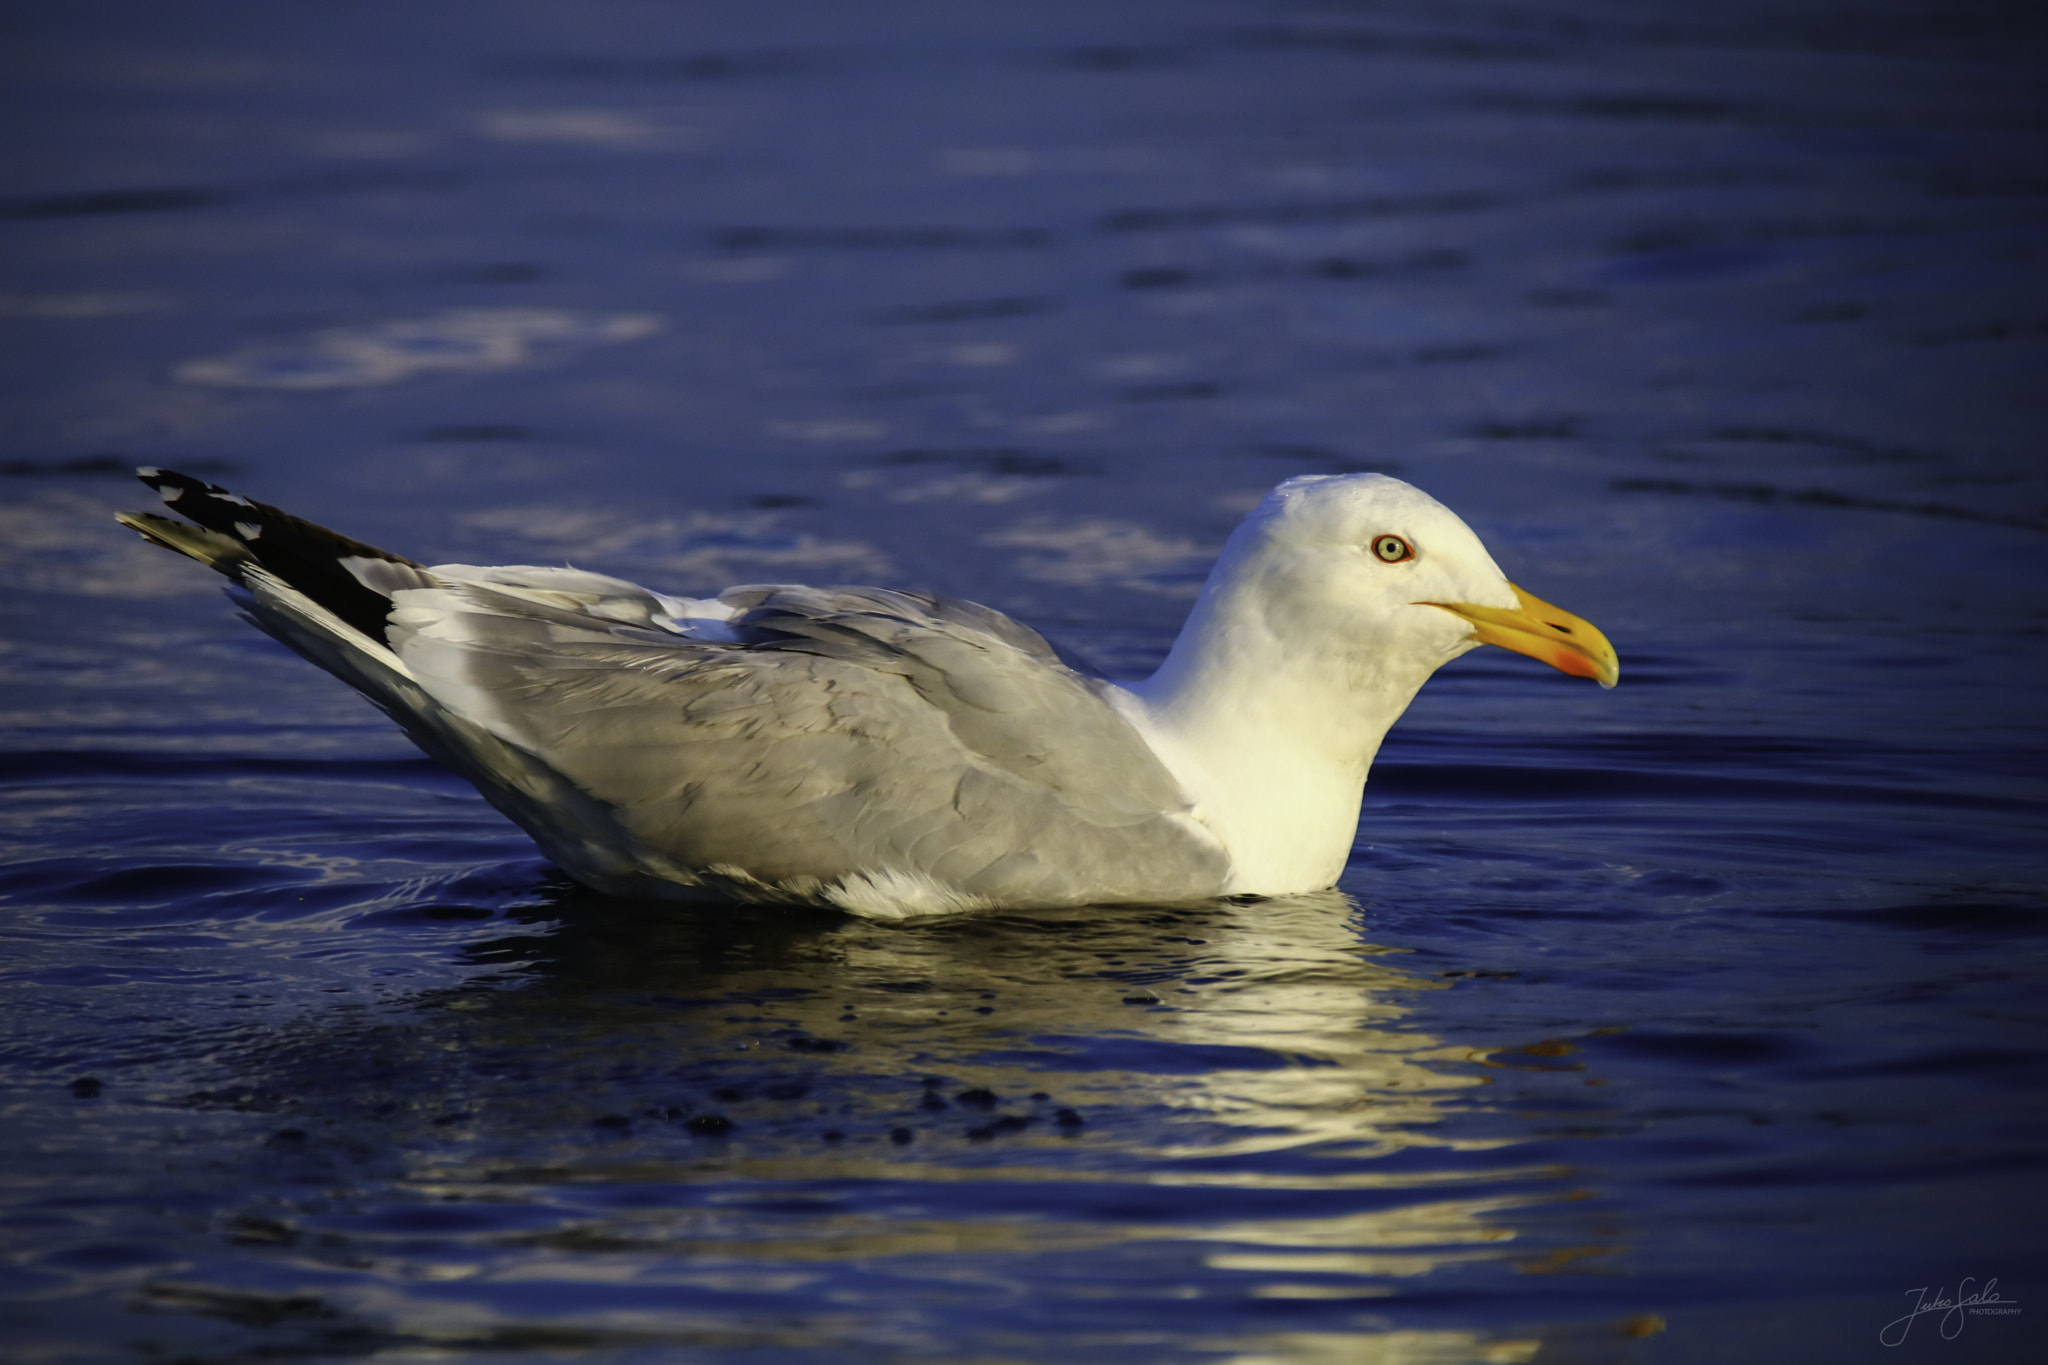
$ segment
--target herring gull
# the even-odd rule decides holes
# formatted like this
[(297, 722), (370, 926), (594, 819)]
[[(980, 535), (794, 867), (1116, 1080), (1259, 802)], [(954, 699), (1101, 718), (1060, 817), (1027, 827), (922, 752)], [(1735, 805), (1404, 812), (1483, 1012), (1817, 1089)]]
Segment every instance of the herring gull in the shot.
[(430, 754), (466, 777), (575, 880), (607, 893), (651, 898), (825, 904), (880, 918), (974, 909), (1291, 894), (1333, 886), (1353, 845), (1368, 768), (1387, 731), (1438, 666), (1486, 642), (1612, 687), (1617, 656), (1599, 630), (1513, 586), (1458, 516), (1409, 484), (1381, 475), (1303, 476), (1281, 483), (1230, 536), (1166, 662), (1145, 682), (1112, 683), (1007, 615), (959, 598), (867, 587), (745, 586), (693, 600), (571, 567), (420, 565), (177, 472), (144, 468), (138, 474), (185, 520), (122, 513), (123, 524), (226, 575), (251, 622), (364, 693)]

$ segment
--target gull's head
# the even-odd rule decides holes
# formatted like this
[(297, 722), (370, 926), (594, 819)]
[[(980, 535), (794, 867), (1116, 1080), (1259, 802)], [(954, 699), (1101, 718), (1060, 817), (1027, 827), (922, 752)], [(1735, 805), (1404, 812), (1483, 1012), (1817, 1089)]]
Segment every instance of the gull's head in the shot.
[(1233, 535), (1211, 583), (1241, 600), (1277, 638), (1318, 642), (1326, 654), (1393, 685), (1417, 685), (1440, 664), (1481, 644), (1494, 644), (1537, 658), (1567, 673), (1613, 686), (1619, 671), (1613, 647), (1592, 625), (1521, 590), (1507, 579), (1473, 531), (1447, 507), (1405, 482), (1381, 474), (1296, 477), (1276, 487)]

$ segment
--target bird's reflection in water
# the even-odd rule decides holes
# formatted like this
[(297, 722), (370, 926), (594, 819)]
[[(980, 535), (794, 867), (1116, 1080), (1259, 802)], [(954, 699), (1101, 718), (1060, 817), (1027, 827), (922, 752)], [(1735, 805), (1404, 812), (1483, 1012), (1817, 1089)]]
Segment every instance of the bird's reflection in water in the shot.
[[(820, 914), (632, 906), (563, 886), (528, 914), (532, 932), (478, 943), (470, 955), (496, 969), (466, 986), (271, 1051), (301, 1107), (300, 1178), (355, 1192), (302, 1206), (291, 1226), (369, 1267), (377, 1288), (331, 1286), (328, 1299), (414, 1332), (498, 1331), (542, 1313), (554, 1330), (597, 1331), (624, 1315), (655, 1336), (737, 1312), (782, 1345), (816, 1344), (879, 1312), (912, 1336), (951, 1341), (997, 1304), (1189, 1299), (1189, 1331), (1228, 1357), (1312, 1360), (1337, 1341), (1358, 1360), (1362, 1332), (1401, 1358), (1458, 1359), (1466, 1346), (1513, 1360), (1527, 1343), (1389, 1318), (1416, 1277), (1468, 1274), (1534, 1254), (1516, 1244), (1515, 1211), (1568, 1197), (1560, 1172), (1448, 1137), (1444, 1106), (1470, 1101), (1483, 1080), (1467, 1049), (1401, 1026), (1415, 993), (1443, 986), (1362, 940), (1358, 908), (1338, 892), (1265, 901), (985, 915), (891, 926)], [(1288, 1332), (1246, 1333), (1247, 1300), (1271, 1301), (1258, 1311)], [(549, 1310), (533, 1294), (540, 1280), (574, 1291)]]
[[(636, 907), (565, 887), (546, 908), (555, 932), (479, 944), (474, 957), (507, 962), (506, 976), (438, 1002), (458, 1015), (441, 1042), (462, 1052), (523, 1050), (557, 1077), (566, 1062), (582, 1083), (552, 1090), (551, 1100), (581, 1110), (606, 1104), (629, 1122), (607, 1126), (653, 1142), (669, 1110), (727, 1119), (733, 1156), (805, 1163), (834, 1160), (821, 1141), (847, 1155), (872, 1145), (951, 1144), (1030, 1135), (1029, 1147), (1086, 1133), (1094, 1146), (1157, 1160), (1303, 1151), (1359, 1157), (1430, 1144), (1435, 1101), (1481, 1082), (1428, 1063), (1470, 1057), (1470, 1051), (1398, 1027), (1408, 995), (1444, 983), (1398, 967), (1399, 954), (1361, 942), (1356, 906), (1338, 892), (1245, 903), (1120, 907), (947, 918), (902, 927), (806, 913), (747, 911), (680, 913), (672, 906)], [(524, 1092), (472, 1099), (479, 1116)]]

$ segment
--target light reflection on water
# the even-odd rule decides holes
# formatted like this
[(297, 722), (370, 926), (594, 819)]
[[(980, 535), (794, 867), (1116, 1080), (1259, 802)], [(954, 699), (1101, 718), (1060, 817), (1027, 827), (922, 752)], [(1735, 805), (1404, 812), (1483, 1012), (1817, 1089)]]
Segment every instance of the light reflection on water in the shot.
[[(477, 1347), (552, 1332), (563, 1346), (698, 1342), (708, 1314), (752, 1346), (882, 1342), (869, 1312), (921, 1303), (900, 1344), (928, 1349), (1035, 1330), (1103, 1346), (1130, 1306), (1075, 1310), (1111, 1319), (1097, 1328), (1027, 1324), (1062, 1303), (1121, 1299), (1100, 1277), (1139, 1276), (1141, 1296), (1321, 1303), (1340, 1309), (1395, 1293), (1390, 1282), (1491, 1262), (1542, 1266), (1555, 1238), (1521, 1244), (1517, 1215), (1578, 1196), (1570, 1170), (1518, 1160), (1503, 1139), (1439, 1133), (1440, 1106), (1486, 1085), (1484, 1051), (1403, 1027), (1413, 995), (1448, 988), (1360, 940), (1355, 906), (1339, 892), (1261, 903), (993, 916), (908, 930), (828, 917), (757, 920), (641, 915), (567, 887), (520, 915), (544, 933), (473, 941), (466, 955), (494, 969), (466, 986), (274, 1021), (262, 1029), (180, 1026), (186, 1085), (212, 1071), (233, 1081), (99, 1103), (206, 1116), (210, 1147), (245, 1152), (232, 1175), (177, 1153), (189, 1130), (147, 1144), (184, 1185), (214, 1186), (212, 1225), (238, 1252), (179, 1237), (181, 1261), (152, 1257), (136, 1288), (145, 1304), (239, 1321), (299, 1314), (331, 1338), (337, 1316), (403, 1342), (455, 1338)], [(1263, 1346), (1226, 1314), (1201, 1328), (1204, 1349), (1306, 1360), (1301, 1344)], [(1430, 1359), (1492, 1338), (1456, 1331), (1396, 1333), (1386, 1359)], [(294, 925), (303, 953), (321, 954), (318, 919)], [(387, 912), (356, 904), (357, 932), (388, 924)], [(783, 1324), (767, 1334), (741, 1325), (770, 1310)], [(1524, 1343), (1502, 1339), (1497, 1359), (1525, 1359)]]

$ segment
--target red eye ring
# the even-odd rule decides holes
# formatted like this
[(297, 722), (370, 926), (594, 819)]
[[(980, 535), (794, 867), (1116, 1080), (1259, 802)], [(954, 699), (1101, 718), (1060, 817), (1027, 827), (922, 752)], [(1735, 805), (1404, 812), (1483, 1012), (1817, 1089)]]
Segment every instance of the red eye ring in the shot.
[(1373, 552), (1380, 561), (1390, 564), (1404, 562), (1415, 558), (1414, 550), (1408, 542), (1399, 536), (1390, 534), (1381, 534), (1372, 540), (1371, 545)]

